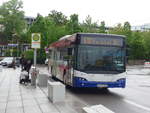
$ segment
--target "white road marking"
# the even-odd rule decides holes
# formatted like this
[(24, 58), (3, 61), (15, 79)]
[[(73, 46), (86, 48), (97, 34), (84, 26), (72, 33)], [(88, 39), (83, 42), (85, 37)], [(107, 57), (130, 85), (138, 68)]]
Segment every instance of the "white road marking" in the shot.
[(141, 105), (129, 100), (124, 99), (124, 101), (137, 107), (143, 109), (147, 111), (150, 111), (150, 108), (148, 107), (144, 107), (146, 106)]

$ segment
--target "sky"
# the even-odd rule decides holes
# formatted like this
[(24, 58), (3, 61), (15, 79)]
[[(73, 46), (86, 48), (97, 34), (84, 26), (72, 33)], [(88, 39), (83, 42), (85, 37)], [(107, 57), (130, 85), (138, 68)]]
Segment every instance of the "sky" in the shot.
[[(25, 11), (25, 15), (27, 16), (36, 17), (37, 15), (37, 13), (39, 13), (44, 16), (47, 16), (50, 12), (51, 10), (55, 10), (60, 11), (64, 14), (69, 17), (70, 15), (75, 13), (79, 15), (79, 21), (82, 22), (89, 14), (92, 18), (93, 22), (97, 22), (100, 23), (101, 21), (105, 21), (106, 25), (109, 26), (114, 26), (118, 24), (119, 23), (123, 23), (127, 21), (129, 21), (132, 26), (141, 25), (148, 23), (150, 23), (150, 0), (22, 0), (23, 2), (23, 10)], [(0, 0), (0, 5), (4, 2), (9, 0)]]

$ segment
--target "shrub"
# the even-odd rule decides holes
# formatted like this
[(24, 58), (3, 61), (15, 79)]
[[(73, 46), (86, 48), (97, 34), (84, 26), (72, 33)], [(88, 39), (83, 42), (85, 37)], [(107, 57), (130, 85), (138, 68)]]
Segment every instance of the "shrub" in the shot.
[[(43, 64), (46, 58), (46, 55), (44, 50), (38, 50), (37, 53), (37, 63), (39, 64)], [(34, 57), (34, 50), (29, 50), (27, 51), (26, 51), (23, 53), (26, 59), (33, 61)]]

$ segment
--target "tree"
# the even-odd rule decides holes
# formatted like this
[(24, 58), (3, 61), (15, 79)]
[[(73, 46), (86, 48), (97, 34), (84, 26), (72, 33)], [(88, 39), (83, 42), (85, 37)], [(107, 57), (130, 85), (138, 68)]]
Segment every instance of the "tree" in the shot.
[(46, 17), (44, 17), (39, 14), (38, 15), (35, 22), (31, 25), (28, 31), (28, 38), (29, 36), (28, 42), (32, 41), (31, 40), (31, 34), (34, 33), (40, 33), (41, 35), (41, 48), (38, 52), (38, 62), (41, 63), (44, 61), (45, 57), (45, 47), (48, 47), (49, 44), (53, 42), (58, 40), (58, 39), (66, 34), (65, 27), (64, 25), (59, 25), (54, 22), (52, 18), (48, 16)]
[(105, 22), (103, 21), (102, 20), (99, 30), (100, 33), (106, 33), (105, 30)]
[(130, 58), (133, 59), (143, 59), (147, 56), (146, 55), (145, 53), (146, 53), (144, 45), (144, 41), (140, 32), (133, 32), (131, 41), (129, 47), (130, 45)]
[(109, 30), (109, 33), (113, 34), (124, 35), (124, 29), (121, 23), (118, 23), (117, 26)]
[(130, 31), (131, 33), (131, 26), (129, 22), (125, 22), (123, 27), (125, 31)]
[(150, 59), (150, 31), (144, 31), (146, 32), (141, 32), (141, 36), (143, 40), (143, 45), (145, 49), (145, 59)]
[(133, 37), (132, 38), (133, 34), (132, 36), (131, 26), (129, 22), (125, 22), (123, 28), (123, 33), (124, 31), (123, 36), (124, 34), (127, 38), (126, 39), (128, 45), (130, 46), (132, 44), (130, 44)]
[(66, 29), (69, 34), (78, 33), (76, 32), (81, 32), (81, 29), (79, 25), (78, 15), (76, 14), (72, 14), (70, 17), (70, 19), (66, 26)]
[(55, 11), (57, 10), (52, 10), (48, 16), (48, 17), (52, 19), (53, 22), (57, 25), (65, 25), (67, 22), (67, 17), (61, 12)]
[(98, 27), (97, 22), (92, 22), (92, 17), (89, 15), (88, 15), (85, 20), (85, 22), (84, 20), (82, 25), (81, 23), (82, 30), (83, 32), (87, 32), (92, 33), (99, 32), (98, 29)]
[(11, 0), (11, 1), (6, 2), (1, 5), (0, 8), (0, 24), (4, 26), (4, 32), (9, 40), (12, 40), (14, 34), (17, 35), (18, 40), (17, 38), (18, 41), (20, 37), (20, 35), (23, 31), (25, 28), (25, 24), (26, 26), (24, 18), (24, 12), (20, 9), (22, 9), (22, 3), (23, 5), (22, 1), (15, 0)]

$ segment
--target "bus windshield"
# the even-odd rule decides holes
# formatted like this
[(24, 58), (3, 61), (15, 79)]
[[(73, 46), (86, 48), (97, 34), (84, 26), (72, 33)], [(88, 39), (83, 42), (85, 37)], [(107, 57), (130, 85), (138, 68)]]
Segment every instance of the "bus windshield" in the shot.
[(85, 71), (98, 72), (107, 72), (109, 71), (118, 72), (120, 73), (125, 71), (125, 49), (120, 47), (114, 47), (98, 46), (81, 45), (79, 45), (78, 48), (77, 66), (77, 69), (81, 71)]

